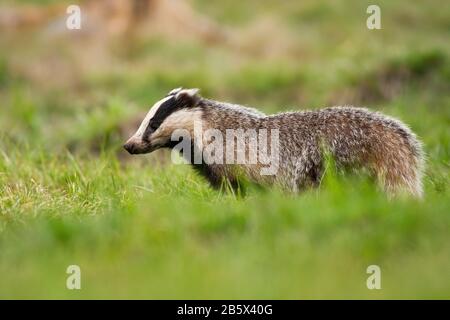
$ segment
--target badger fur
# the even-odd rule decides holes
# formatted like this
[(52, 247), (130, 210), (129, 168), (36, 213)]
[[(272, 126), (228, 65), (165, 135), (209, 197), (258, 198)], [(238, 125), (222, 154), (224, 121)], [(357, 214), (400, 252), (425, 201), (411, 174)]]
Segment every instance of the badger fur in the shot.
[[(137, 131), (123, 146), (131, 154), (148, 153), (160, 148), (174, 148), (178, 142), (171, 138), (176, 129), (186, 129), (193, 137), (195, 124), (200, 122), (202, 130), (214, 129), (226, 136), (226, 131), (230, 129), (277, 130), (279, 161), (277, 172), (271, 175), (261, 175), (261, 168), (268, 163), (259, 158), (256, 163), (248, 164), (209, 163), (205, 161), (196, 164), (192, 160), (193, 150), (201, 149), (208, 138), (202, 137), (199, 142), (191, 139), (192, 150), (186, 159), (215, 187), (219, 187), (224, 182), (237, 187), (240, 176), (244, 175), (246, 179), (261, 185), (277, 185), (288, 191), (296, 192), (319, 185), (324, 172), (326, 153), (329, 152), (337, 167), (355, 170), (363, 170), (371, 174), (385, 191), (390, 195), (406, 192), (418, 197), (422, 196), (422, 181), (423, 154), (421, 144), (412, 131), (400, 121), (367, 109), (351, 107), (332, 107), (319, 110), (281, 113), (273, 115), (266, 115), (258, 110), (228, 103), (219, 102), (203, 98), (198, 93), (198, 89), (177, 89), (173, 90), (151, 108)], [(245, 147), (247, 156), (250, 149), (255, 147), (247, 136)], [(235, 146), (231, 152), (236, 153), (239, 146)], [(274, 145), (267, 146), (273, 149)], [(206, 156), (202, 155), (204, 161)]]

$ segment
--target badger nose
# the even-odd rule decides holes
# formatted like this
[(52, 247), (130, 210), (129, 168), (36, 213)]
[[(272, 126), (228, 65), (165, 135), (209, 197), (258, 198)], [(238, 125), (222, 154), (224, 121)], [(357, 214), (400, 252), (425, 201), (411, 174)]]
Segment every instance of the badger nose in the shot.
[(130, 154), (134, 154), (135, 152), (135, 147), (133, 143), (128, 142), (123, 145), (124, 149), (130, 153)]

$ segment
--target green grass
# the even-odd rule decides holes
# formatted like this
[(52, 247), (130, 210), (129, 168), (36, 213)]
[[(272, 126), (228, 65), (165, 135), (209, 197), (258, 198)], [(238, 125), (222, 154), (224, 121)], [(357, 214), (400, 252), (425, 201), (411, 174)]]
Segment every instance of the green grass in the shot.
[[(450, 225), (448, 187), (438, 192), (428, 181), (426, 198), (421, 202), (410, 200), (389, 201), (370, 184), (358, 179), (332, 179), (319, 191), (312, 191), (299, 197), (287, 196), (275, 191), (252, 191), (244, 199), (213, 191), (187, 167), (181, 166), (162, 170), (133, 166), (123, 167), (108, 154), (96, 159), (75, 158), (70, 154), (56, 157), (34, 150), (25, 158), (17, 151), (4, 154), (1, 161), (1, 207), (2, 215), (0, 251), (1, 297), (90, 298), (342, 298), (448, 298), (449, 281), (446, 275), (449, 265), (448, 229)], [(80, 265), (82, 272), (82, 291), (70, 291), (65, 288), (65, 270), (70, 263)], [(370, 291), (365, 287), (366, 269), (371, 263), (382, 267), (382, 291)]]
[[(80, 68), (76, 50), (89, 51), (88, 47), (59, 40), (45, 42), (26, 33), (0, 37), (0, 47), (9, 49), (0, 53), (0, 298), (407, 298), (450, 298), (450, 189), (450, 97), (448, 85), (450, 77), (449, 17), (439, 2), (418, 3), (381, 1), (383, 30), (369, 32), (365, 27), (365, 1), (344, 6), (331, 1), (268, 2), (263, 7), (257, 1), (216, 3), (196, 0), (193, 7), (238, 33), (248, 47), (234, 47), (228, 44), (210, 45), (199, 40), (171, 39), (162, 36), (135, 40), (130, 48), (122, 49), (120, 39), (112, 40), (105, 52), (92, 54), (93, 66)], [(251, 188), (244, 197), (213, 190), (187, 166), (164, 164), (167, 154), (131, 158), (120, 151), (130, 119), (142, 112), (171, 89), (178, 86), (199, 87), (206, 97), (257, 106), (266, 112), (321, 107), (336, 104), (363, 105), (401, 119), (410, 125), (424, 143), (427, 156), (424, 200), (404, 198), (389, 200), (364, 178), (328, 176), (320, 188), (295, 196), (285, 195), (278, 190)], [(283, 52), (265, 55), (271, 41), (255, 42), (245, 33), (266, 19), (272, 19), (277, 29), (263, 35), (268, 39), (289, 39)], [(80, 265), (82, 290), (66, 290), (67, 266)], [(382, 290), (368, 290), (366, 269), (371, 264), (380, 265)], [(46, 66), (52, 70), (55, 46), (59, 49), (57, 73), (42, 79), (34, 68)], [(114, 62), (102, 68), (95, 64), (109, 59)]]

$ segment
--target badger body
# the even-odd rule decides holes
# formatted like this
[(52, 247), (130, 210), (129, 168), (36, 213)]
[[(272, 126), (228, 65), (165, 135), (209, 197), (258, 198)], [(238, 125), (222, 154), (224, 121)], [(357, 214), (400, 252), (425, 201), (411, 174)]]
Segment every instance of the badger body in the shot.
[[(327, 152), (333, 158), (336, 166), (354, 171), (365, 171), (374, 176), (385, 191), (391, 196), (405, 191), (417, 197), (422, 195), (422, 178), (423, 156), (421, 144), (410, 129), (398, 120), (362, 108), (348, 107), (332, 107), (319, 110), (281, 113), (273, 115), (266, 115), (256, 109), (202, 98), (196, 89), (175, 89), (153, 107), (134, 136), (129, 139), (124, 147), (131, 153), (147, 153), (160, 148), (172, 148), (176, 145), (171, 137), (175, 130), (184, 129), (194, 136), (194, 125), (200, 123), (202, 132), (212, 129), (226, 137), (227, 130), (265, 130), (269, 132), (276, 130), (278, 136), (276, 150), (279, 156), (276, 173), (268, 175), (261, 175), (261, 168), (267, 165), (267, 159), (258, 158), (255, 163), (211, 163), (202, 153), (203, 161), (194, 164), (192, 154), (188, 154), (187, 160), (217, 188), (225, 182), (237, 187), (241, 175), (255, 183), (265, 185), (277, 185), (290, 192), (298, 192), (310, 187), (318, 186), (323, 176)], [(251, 143), (251, 139), (246, 135), (244, 148), (246, 156), (252, 151), (258, 153), (261, 145)], [(192, 152), (208, 143), (208, 137), (201, 136), (200, 142), (191, 138)], [(243, 146), (236, 145), (226, 152), (238, 153)], [(270, 145), (271, 140), (267, 139), (269, 149), (273, 149), (275, 145)], [(228, 147), (224, 138), (223, 147)]]

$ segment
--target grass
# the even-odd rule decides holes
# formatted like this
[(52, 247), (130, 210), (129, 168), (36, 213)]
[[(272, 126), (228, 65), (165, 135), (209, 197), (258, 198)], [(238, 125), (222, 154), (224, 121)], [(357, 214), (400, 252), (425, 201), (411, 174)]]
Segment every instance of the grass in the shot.
[[(421, 202), (409, 200), (389, 201), (370, 184), (358, 179), (332, 179), (319, 191), (313, 191), (298, 197), (290, 197), (275, 191), (253, 191), (243, 199), (213, 191), (187, 167), (183, 166), (160, 170), (141, 170), (132, 166), (124, 168), (116, 161), (105, 155), (96, 160), (75, 158), (70, 153), (56, 158), (31, 150), (26, 160), (18, 153), (3, 155), (1, 163), (2, 240), (0, 244), (0, 273), (2, 277), (1, 297), (91, 298), (368, 298), (447, 298), (449, 285), (445, 275), (449, 265), (448, 228), (450, 224), (447, 192), (434, 191), (428, 182), (426, 200)], [(82, 272), (82, 291), (70, 291), (65, 288), (65, 269), (72, 264), (80, 265)], [(374, 292), (365, 288), (366, 267), (377, 263), (382, 269), (382, 290)]]
[[(114, 60), (107, 68), (95, 67), (80, 70), (75, 50), (89, 51), (84, 45), (49, 40), (45, 46), (23, 33), (0, 38), (0, 46), (10, 49), (0, 52), (0, 298), (313, 298), (450, 298), (450, 240), (450, 137), (448, 133), (450, 122), (448, 14), (435, 8), (439, 3), (416, 4), (381, 1), (383, 29), (378, 32), (365, 30), (365, 2), (344, 6), (329, 1), (280, 2), (268, 1), (266, 6), (257, 6), (255, 1), (218, 3), (196, 0), (193, 7), (239, 34), (247, 47), (206, 44), (199, 40), (171, 40), (162, 36), (140, 40), (126, 53), (107, 49), (89, 57), (95, 61)], [(258, 106), (266, 112), (319, 107), (332, 104), (351, 104), (364, 105), (399, 118), (409, 124), (425, 144), (427, 163), (424, 201), (405, 198), (389, 200), (364, 178), (328, 175), (320, 188), (295, 196), (286, 195), (277, 190), (262, 190), (252, 187), (244, 197), (213, 190), (187, 166), (160, 165), (163, 153), (145, 157), (129, 157), (120, 151), (130, 120), (171, 89), (179, 86), (200, 88), (206, 97)], [(278, 29), (264, 35), (271, 40), (278, 36), (285, 51), (270, 51), (270, 42), (253, 41), (244, 34), (265, 19), (273, 19)], [(47, 65), (55, 46), (59, 46), (61, 63), (55, 76), (42, 79), (34, 68)], [(382, 274), (382, 290), (367, 290), (367, 266), (380, 265)], [(80, 265), (82, 290), (66, 290), (67, 266)], [(111, 48), (120, 48), (120, 42), (112, 41)], [(238, 2), (241, 9), (237, 14), (233, 8)]]

